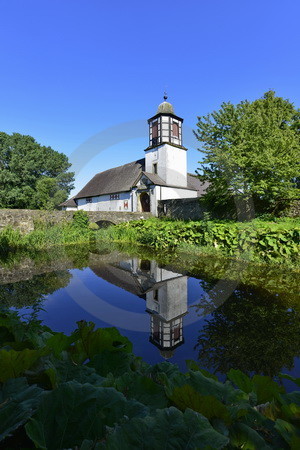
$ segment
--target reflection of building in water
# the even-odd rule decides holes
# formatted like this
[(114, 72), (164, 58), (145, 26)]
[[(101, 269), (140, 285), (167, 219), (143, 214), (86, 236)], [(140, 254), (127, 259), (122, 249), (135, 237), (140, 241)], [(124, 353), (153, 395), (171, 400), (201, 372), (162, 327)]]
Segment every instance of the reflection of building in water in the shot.
[(184, 342), (183, 333), (183, 317), (187, 312), (187, 277), (163, 268), (159, 267), (156, 261), (142, 260), (136, 258), (132, 258), (112, 265), (107, 265), (91, 267), (94, 273), (107, 281), (128, 291), (146, 300), (146, 310), (150, 315), (151, 319), (150, 328), (150, 342), (159, 348), (161, 355), (165, 358), (173, 357), (174, 349)]
[[(163, 357), (170, 358), (173, 354), (173, 350), (184, 342), (183, 333), (183, 317), (187, 312), (187, 277), (178, 275), (175, 279), (173, 272), (164, 271), (162, 280), (156, 284), (152, 290), (146, 293), (146, 302), (147, 310), (151, 315), (151, 334), (150, 341), (160, 349)], [(167, 278), (172, 274), (173, 278)]]

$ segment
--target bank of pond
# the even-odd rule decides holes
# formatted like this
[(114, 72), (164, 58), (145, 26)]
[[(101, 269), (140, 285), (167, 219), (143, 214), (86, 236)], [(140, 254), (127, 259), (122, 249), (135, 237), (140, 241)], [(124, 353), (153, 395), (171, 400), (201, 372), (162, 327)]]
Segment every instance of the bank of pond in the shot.
[(123, 223), (100, 228), (96, 223), (90, 223), (87, 214), (83, 211), (76, 211), (72, 223), (56, 225), (41, 223), (36, 223), (34, 231), (24, 236), (18, 231), (8, 227), (0, 232), (0, 255), (17, 250), (37, 250), (59, 245), (67, 245), (83, 243), (110, 242), (125, 243), (147, 247), (158, 250), (175, 250), (190, 253), (222, 256), (247, 261), (270, 264), (281, 264), (297, 268), (300, 262), (300, 218), (275, 218), (271, 220), (256, 219), (250, 222), (214, 221), (209, 220), (195, 221), (178, 221), (154, 218)]

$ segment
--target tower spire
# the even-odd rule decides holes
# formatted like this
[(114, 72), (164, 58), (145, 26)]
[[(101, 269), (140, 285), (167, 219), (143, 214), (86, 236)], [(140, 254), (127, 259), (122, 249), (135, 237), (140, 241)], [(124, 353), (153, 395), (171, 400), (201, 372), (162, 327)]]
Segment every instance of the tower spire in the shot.
[(164, 100), (165, 102), (168, 98), (167, 92), (165, 90), (164, 93), (164, 98), (163, 96)]

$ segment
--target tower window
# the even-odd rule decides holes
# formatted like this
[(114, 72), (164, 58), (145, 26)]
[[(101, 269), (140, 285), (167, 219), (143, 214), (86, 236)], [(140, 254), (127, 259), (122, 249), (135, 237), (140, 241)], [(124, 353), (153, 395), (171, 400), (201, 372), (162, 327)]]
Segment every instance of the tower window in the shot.
[(173, 136), (178, 137), (179, 137), (179, 127), (178, 123), (174, 122), (173, 123), (172, 132)]
[(140, 269), (143, 271), (150, 271), (151, 265), (151, 264), (150, 260), (141, 260), (140, 263)]
[(152, 138), (157, 138), (158, 136), (158, 123), (157, 121), (153, 123), (152, 126)]
[(157, 163), (153, 164), (153, 173), (156, 174), (157, 174)]

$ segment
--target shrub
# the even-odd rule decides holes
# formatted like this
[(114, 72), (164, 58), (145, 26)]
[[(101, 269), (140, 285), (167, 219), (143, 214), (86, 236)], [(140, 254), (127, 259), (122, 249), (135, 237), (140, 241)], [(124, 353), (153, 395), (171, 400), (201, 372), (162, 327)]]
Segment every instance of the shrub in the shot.
[(10, 250), (16, 250), (21, 244), (22, 240), (22, 236), (19, 230), (16, 230), (9, 226), (5, 228), (0, 233), (0, 252), (2, 253), (6, 252)]
[(189, 222), (152, 219), (143, 221), (141, 220), (116, 226), (102, 234), (102, 229), (97, 235), (98, 239), (129, 242), (159, 249), (175, 248), (184, 244), (198, 247), (214, 249), (224, 256), (231, 256), (241, 258), (246, 260), (261, 261), (287, 262), (287, 257), (290, 262), (295, 263), (299, 260), (300, 246), (300, 225), (299, 220), (279, 220), (275, 222), (269, 222), (259, 219), (244, 223), (228, 221), (211, 221), (208, 217), (201, 221)]
[(89, 218), (87, 212), (83, 210), (79, 210), (75, 212), (74, 211), (73, 217), (72, 226), (76, 228), (87, 229), (88, 229), (89, 222)]

